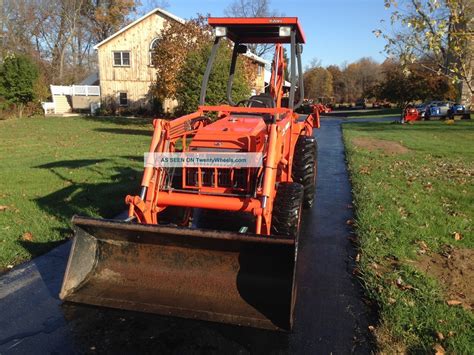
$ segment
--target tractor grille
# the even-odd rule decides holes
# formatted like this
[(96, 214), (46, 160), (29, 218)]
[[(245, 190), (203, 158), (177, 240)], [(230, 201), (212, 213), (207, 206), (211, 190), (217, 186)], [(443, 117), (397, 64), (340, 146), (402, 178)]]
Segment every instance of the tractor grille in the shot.
[(248, 191), (249, 187), (249, 177), (250, 171), (246, 168), (239, 169), (219, 168), (186, 168), (186, 173), (185, 187), (192, 188), (210, 187), (234, 189), (244, 191)]

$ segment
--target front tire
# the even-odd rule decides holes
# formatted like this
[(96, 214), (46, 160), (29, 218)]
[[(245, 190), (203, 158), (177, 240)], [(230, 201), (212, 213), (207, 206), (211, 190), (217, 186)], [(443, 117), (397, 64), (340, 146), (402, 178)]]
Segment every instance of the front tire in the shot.
[(271, 234), (295, 238), (298, 236), (300, 227), (304, 190), (302, 184), (291, 182), (282, 182), (278, 184), (276, 196), (273, 204)]
[(301, 135), (298, 140), (295, 146), (292, 174), (293, 181), (302, 185), (304, 189), (303, 206), (305, 208), (310, 208), (313, 206), (314, 202), (316, 186), (317, 166), (317, 143), (314, 137), (305, 136)]

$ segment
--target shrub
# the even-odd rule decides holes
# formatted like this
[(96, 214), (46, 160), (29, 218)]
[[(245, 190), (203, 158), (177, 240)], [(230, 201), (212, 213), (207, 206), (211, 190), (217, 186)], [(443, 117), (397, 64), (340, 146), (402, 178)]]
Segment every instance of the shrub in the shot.
[(23, 111), (27, 103), (32, 102), (36, 97), (34, 87), (39, 75), (38, 69), (34, 62), (29, 57), (22, 55), (13, 55), (6, 57), (3, 63), (0, 67), (0, 96), (4, 97), (6, 101), (15, 104), (19, 116), (23, 116)]
[[(211, 46), (206, 46), (199, 50), (191, 52), (187, 57), (185, 62), (178, 75), (178, 86), (176, 94), (179, 103), (178, 112), (182, 114), (192, 112), (198, 108), (201, 84), (211, 50)], [(218, 51), (209, 80), (206, 97), (206, 103), (210, 105), (216, 105), (221, 104), (227, 101), (226, 94), (227, 84), (232, 55), (231, 50), (227, 45), (223, 43)], [(245, 75), (241, 58), (237, 66), (234, 80), (232, 96), (235, 102), (250, 97), (250, 87)]]

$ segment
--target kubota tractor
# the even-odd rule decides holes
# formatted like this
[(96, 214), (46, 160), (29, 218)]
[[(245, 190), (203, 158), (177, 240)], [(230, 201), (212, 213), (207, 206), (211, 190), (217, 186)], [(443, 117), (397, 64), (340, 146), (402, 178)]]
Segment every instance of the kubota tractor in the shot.
[[(306, 40), (297, 18), (209, 18), (209, 23), (215, 30), (215, 40), (203, 79), (199, 106), (196, 112), (170, 121), (154, 119), (154, 133), (146, 163), (139, 196), (126, 196), (130, 216), (123, 221), (73, 217), (75, 236), (60, 296), (64, 300), (89, 304), (273, 329), (291, 329), (296, 298), (295, 271), (302, 209), (313, 206), (315, 189), (317, 144), (312, 135), (314, 126), (319, 127), (319, 115), (310, 115), (302, 120), (294, 111), (303, 101), (302, 45)], [(249, 43), (275, 43), (271, 80), (268, 91), (235, 103), (232, 96), (233, 79), (239, 54), (246, 53)], [(169, 154), (228, 154), (236, 157), (249, 152), (261, 157), (261, 163), (247, 167), (214, 165), (169, 167), (157, 165), (154, 157)], [(219, 106), (205, 106), (207, 87), (216, 54), (224, 38), (234, 42), (227, 91), (227, 103)], [(285, 62), (283, 52), (283, 44), (289, 44), (291, 89), (287, 98), (283, 97)], [(297, 100), (297, 78), (299, 91)]]

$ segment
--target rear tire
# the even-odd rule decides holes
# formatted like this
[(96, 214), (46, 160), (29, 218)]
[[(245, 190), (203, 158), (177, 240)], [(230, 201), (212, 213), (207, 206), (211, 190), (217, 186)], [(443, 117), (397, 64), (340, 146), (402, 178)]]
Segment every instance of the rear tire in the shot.
[(297, 237), (299, 232), (301, 218), (304, 190), (302, 184), (291, 182), (283, 182), (278, 184), (277, 191), (273, 206), (271, 232), (275, 235), (290, 237)]
[(314, 137), (304, 136), (303, 135), (299, 137), (295, 147), (293, 163), (292, 176), (293, 181), (302, 185), (304, 189), (303, 206), (305, 208), (310, 208), (313, 206), (314, 202), (316, 186), (317, 164), (317, 143)]

